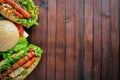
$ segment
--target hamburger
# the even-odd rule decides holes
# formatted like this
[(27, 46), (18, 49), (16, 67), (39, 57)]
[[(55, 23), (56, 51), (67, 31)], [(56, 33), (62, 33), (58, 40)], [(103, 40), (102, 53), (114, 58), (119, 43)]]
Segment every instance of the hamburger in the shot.
[(37, 46), (32, 44), (28, 44), (28, 42), (26, 38), (27, 38), (28, 34), (24, 31), (23, 36), (21, 36), (19, 29), (13, 22), (6, 20), (1, 20), (0, 23), (0, 55), (2, 58), (2, 60), (0, 62), (0, 80), (5, 80), (9, 79), (14, 80), (23, 80), (26, 76), (27, 78), (27, 75), (31, 73), (32, 70), (36, 67), (40, 60), (42, 52), (43, 52), (42, 49)]
[(41, 48), (33, 44), (29, 44), (27, 40), (27, 37), (30, 35), (23, 29), (25, 28), (29, 28), (34, 25), (38, 26), (38, 22), (37, 22), (39, 11), (38, 12), (38, 7), (34, 4), (33, 0), (0, 0), (0, 14), (2, 15), (0, 18), (0, 80), (24, 80), (35, 68), (39, 62), (41, 58), (41, 55), (43, 51)]
[(6, 18), (16, 23), (26, 27), (29, 28), (34, 25), (37, 26), (38, 26), (38, 22), (37, 21), (39, 13), (39, 8), (36, 6), (35, 5), (33, 1), (34, 0), (0, 0), (0, 14), (4, 16)]

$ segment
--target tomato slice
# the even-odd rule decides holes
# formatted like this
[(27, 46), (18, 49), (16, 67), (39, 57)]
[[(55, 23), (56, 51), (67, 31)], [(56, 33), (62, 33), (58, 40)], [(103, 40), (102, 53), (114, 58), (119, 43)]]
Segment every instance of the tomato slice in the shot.
[(19, 32), (20, 37), (22, 37), (24, 33), (24, 31), (23, 26), (19, 25), (20, 24), (16, 24), (17, 28)]

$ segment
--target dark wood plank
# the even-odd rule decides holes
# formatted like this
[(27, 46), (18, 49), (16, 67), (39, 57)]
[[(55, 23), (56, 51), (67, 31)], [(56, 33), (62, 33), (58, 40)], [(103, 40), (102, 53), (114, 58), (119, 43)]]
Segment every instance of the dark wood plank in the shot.
[(57, 0), (57, 22), (56, 37), (56, 80), (64, 80), (65, 76), (65, 70), (64, 72), (65, 64), (65, 0)]
[(56, 63), (55, 58), (55, 43), (56, 39), (55, 41), (56, 31), (56, 0), (48, 0), (48, 23), (47, 38), (47, 74), (46, 72), (47, 76), (47, 80), (55, 80), (55, 72), (56, 74), (55, 69), (55, 61)]
[(119, 72), (119, 27), (118, 18), (119, 20), (118, 15), (118, 0), (111, 0), (111, 52), (113, 60), (112, 66), (113, 70), (112, 77), (113, 75), (114, 80), (118, 80)]
[[(120, 26), (120, 0), (118, 0), (118, 18), (119, 20), (118, 21), (119, 23), (118, 23), (118, 26)], [(119, 53), (120, 53), (120, 32), (119, 32)], [(120, 75), (120, 54), (119, 54), (119, 75)], [(119, 76), (119, 80), (120, 80), (120, 76)], [(120, 27), (119, 30), (120, 30)]]
[[(111, 59), (110, 51), (111, 53), (110, 49), (111, 51), (110, 44), (110, 0), (102, 0), (102, 80), (113, 80), (111, 73), (112, 73), (112, 71), (111, 64), (108, 63), (112, 62)], [(111, 77), (110, 76), (111, 74)]]
[(92, 62), (93, 58), (92, 60), (93, 52), (93, 0), (85, 0), (85, 19), (84, 17), (85, 21), (85, 25), (84, 36), (84, 80), (92, 80), (92, 72), (93, 74), (92, 67)]
[[(78, 79), (83, 80), (84, 80), (84, 75), (83, 77), (84, 73), (84, 12), (85, 4), (85, 0), (76, 0), (76, 4), (75, 4), (76, 6), (75, 11), (75, 16), (76, 14), (75, 19), (75, 27), (76, 41), (76, 55), (78, 52), (79, 59), (78, 60), (79, 62), (78, 65), (79, 63), (78, 68), (78, 72), (76, 74), (78, 73)], [(77, 62), (76, 63), (77, 65)]]
[(75, 42), (74, 38), (75, 40), (74, 31), (74, 0), (66, 0), (66, 18), (65, 16), (66, 20), (66, 60), (65, 65), (66, 63), (65, 68), (65, 80), (74, 80), (74, 52), (75, 54), (74, 47), (75, 43), (74, 40)]
[(102, 43), (101, 39), (102, 41), (101, 36), (101, 0), (94, 0), (94, 55), (93, 56), (94, 58), (93, 63), (94, 61), (93, 66), (93, 71), (94, 69), (93, 73), (94, 77), (93, 76), (94, 80), (101, 80), (101, 49), (102, 51), (101, 46), (101, 41)]
[[(81, 33), (80, 29), (81, 31), (80, 26), (80, 6), (79, 8), (80, 4), (80, 0), (75, 0), (75, 54), (74, 52), (75, 58), (74, 57), (75, 61), (74, 59), (75, 63), (74, 61), (75, 65), (75, 68), (74, 66), (75, 72), (75, 76), (74, 80), (78, 80), (79, 78), (79, 73), (81, 76), (80, 70), (82, 64), (83, 67), (82, 60), (80, 53), (81, 55), (81, 51), (80, 44), (81, 46), (80, 39), (81, 34), (79, 33)], [(79, 67), (80, 65), (80, 69)], [(79, 58), (80, 58), (80, 59), (79, 60)], [(80, 64), (79, 65), (79, 63), (80, 63)]]
[(40, 65), (39, 66), (38, 73), (39, 77), (38, 80), (43, 79), (41, 80), (46, 80), (47, 78), (47, 73), (46, 75), (47, 71), (47, 57), (46, 59), (47, 55), (47, 50), (46, 52), (47, 44), (47, 12), (48, 8), (41, 5), (43, 4), (46, 5), (43, 3), (47, 3), (47, 0), (42, 1), (44, 2), (40, 2), (40, 8), (39, 6), (40, 10), (39, 20), (40, 26), (40, 35), (39, 33), (40, 39), (40, 43), (39, 44), (42, 48), (44, 52), (43, 51), (41, 62), (39, 63)]

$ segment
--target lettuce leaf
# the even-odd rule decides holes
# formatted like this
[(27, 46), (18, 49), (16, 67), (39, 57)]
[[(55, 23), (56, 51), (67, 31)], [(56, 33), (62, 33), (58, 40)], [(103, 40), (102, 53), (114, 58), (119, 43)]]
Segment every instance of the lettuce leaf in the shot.
[[(9, 58), (8, 58), (11, 64), (15, 63), (17, 61), (24, 56), (26, 56), (28, 51), (28, 49), (26, 50), (27, 49), (23, 50), (20, 50), (18, 53), (14, 54)], [(14, 63), (14, 61), (15, 61), (15, 62)]]
[(24, 9), (28, 11), (31, 16), (31, 18), (29, 19), (18, 19), (18, 23), (19, 22), (27, 26), (27, 28), (29, 28), (34, 25), (37, 26), (38, 26), (38, 22), (37, 21), (39, 13), (39, 9), (37, 5), (36, 7), (33, 1), (34, 0), (18, 0), (18, 2)]
[(13, 51), (16, 52), (27, 47), (28, 43), (27, 39), (24, 37), (20, 37), (18, 42), (17, 45), (16, 44), (13, 48)]
[(24, 56), (27, 55), (27, 51), (26, 50), (22, 50), (16, 53), (11, 56), (10, 56), (4, 60), (0, 62), (0, 75), (1, 73), (2, 72), (6, 70), (10, 69), (11, 66), (20, 59)]
[(6, 70), (10, 69), (11, 65), (7, 62), (6, 63), (5, 62), (3, 66), (0, 66), (0, 74), (5, 70)]
[(29, 28), (34, 25), (37, 26), (39, 25), (38, 22), (32, 19), (18, 19), (18, 22), (26, 26), (28, 27), (26, 28)]
[(13, 54), (11, 53), (3, 53), (3, 57), (4, 59), (7, 58)]
[(27, 47), (30, 48), (31, 48), (35, 50), (36, 56), (41, 56), (41, 55), (43, 51), (40, 47), (39, 47), (35, 45), (31, 44)]

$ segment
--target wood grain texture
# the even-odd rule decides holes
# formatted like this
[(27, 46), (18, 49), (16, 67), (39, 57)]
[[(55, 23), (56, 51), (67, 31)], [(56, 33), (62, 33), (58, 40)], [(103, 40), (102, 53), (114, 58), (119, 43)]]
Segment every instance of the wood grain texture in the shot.
[(93, 73), (93, 69), (91, 68), (93, 68), (92, 63), (93, 65), (93, 0), (85, 0), (85, 17), (84, 18), (85, 20), (84, 25), (85, 23), (84, 30), (84, 80), (92, 80), (93, 76), (92, 77)]
[(47, 60), (47, 74), (46, 72), (47, 76), (47, 80), (55, 80), (55, 72), (56, 74), (55, 69), (55, 64), (56, 60), (55, 62), (56, 54), (55, 55), (56, 47), (56, 0), (48, 0), (48, 21), (47, 36), (47, 50), (46, 48), (47, 52), (47, 58), (46, 56)]
[(75, 36), (76, 44), (75, 42), (76, 47), (75, 52), (76, 50), (76, 58), (80, 58), (78, 60), (78, 65), (76, 61), (76, 67), (79, 67), (75, 70), (79, 69), (78, 70), (75, 74), (77, 74), (76, 79), (78, 75), (78, 79), (76, 80), (81, 79), (79, 80), (84, 80), (84, 75), (83, 77), (84, 73), (83, 75), (84, 71), (84, 15), (85, 11), (84, 13), (85, 9), (84, 11), (85, 5), (85, 1), (83, 0), (76, 0), (75, 6), (76, 4), (75, 11)]
[(65, 78), (65, 56), (66, 58), (65, 54), (66, 52), (65, 51), (65, 46), (66, 48), (65, 43), (65, 0), (57, 0), (57, 23), (56, 27), (57, 25), (56, 32), (56, 80), (64, 80)]
[(112, 59), (112, 63), (113, 73), (112, 71), (113, 74), (112, 75), (114, 79), (114, 80), (118, 80), (119, 72), (119, 26), (118, 19), (119, 21), (118, 10), (118, 0), (111, 0), (111, 51)]
[(66, 32), (65, 30), (66, 34), (66, 39), (65, 37), (66, 45), (66, 54), (65, 69), (65, 80), (74, 80), (74, 68), (73, 70), (74, 66), (74, 56), (76, 55), (72, 55), (75, 53), (75, 46), (74, 48), (75, 44), (74, 27), (75, 24), (74, 21), (75, 20), (74, 17), (75, 16), (74, 13), (74, 5), (75, 7), (74, 2), (73, 0), (66, 0), (66, 15), (65, 19), (66, 23)]
[(35, 2), (39, 7), (40, 11), (39, 10), (40, 14), (38, 21), (41, 25), (38, 27), (33, 27), (26, 31), (31, 35), (28, 39), (30, 43), (33, 43), (39, 46), (44, 50), (41, 61), (37, 67), (26, 79), (27, 80), (118, 80), (120, 79), (119, 74), (120, 74), (119, 63), (120, 63), (119, 58), (119, 48), (120, 50), (119, 44), (120, 46), (119, 39), (119, 34), (120, 16), (119, 18), (120, 10), (120, 5), (119, 7), (120, 1), (118, 0), (34, 0)]
[[(111, 79), (110, 79), (110, 75), (112, 73), (112, 69), (110, 70), (111, 67), (111, 63), (109, 66), (109, 64), (111, 61), (111, 53), (110, 49), (111, 51), (110, 44), (110, 15), (111, 17), (110, 10), (110, 0), (102, 0), (102, 80), (107, 80), (105, 79), (113, 80)], [(108, 72), (110, 71), (110, 73)], [(112, 75), (111, 76), (112, 78)]]
[(40, 27), (39, 25), (40, 29), (40, 32), (42, 32), (38, 35), (42, 38), (40, 38), (40, 43), (39, 44), (42, 48), (44, 52), (43, 52), (41, 61), (39, 65), (38, 64), (39, 68), (39, 72), (38, 70), (39, 76), (39, 78), (43, 80), (46, 80), (47, 76), (46, 72), (47, 74), (47, 63), (46, 65), (47, 61), (47, 57), (46, 59), (47, 55), (47, 50), (46, 52), (47, 44), (47, 25), (48, 19), (47, 21), (48, 18), (47, 17), (48, 13), (47, 15), (48, 9), (48, 7), (45, 7), (41, 6), (42, 3), (43, 5), (45, 1), (47, 4), (47, 0), (45, 0), (42, 2), (40, 2), (40, 11), (39, 10), (40, 14), (39, 19)]
[(101, 0), (94, 0), (94, 53), (93, 58), (94, 56), (93, 61), (93, 72), (94, 78), (93, 76), (94, 80), (101, 80), (101, 60), (102, 62), (101, 57), (101, 49), (102, 51), (101, 45), (102, 47), (101, 42), (102, 42), (101, 39), (102, 41), (101, 33), (102, 35), (101, 30), (102, 32), (101, 28), (102, 30), (101, 25), (102, 27), (101, 22), (102, 24), (101, 19), (101, 6), (102, 8), (101, 4)]
[[(75, 71), (74, 69), (75, 74), (74, 72), (75, 77), (74, 80), (78, 80), (80, 77), (79, 78), (79, 73), (82, 73), (84, 71), (78, 71), (84, 67), (81, 66), (83, 66), (82, 62), (83, 62), (82, 58), (83, 59), (83, 56), (80, 54), (82, 54), (81, 51), (82, 51), (80, 45), (81, 45), (81, 41), (83, 40), (80, 39), (81, 33), (80, 29), (81, 30), (83, 29), (81, 28), (80, 27), (80, 7), (77, 6), (80, 6), (80, 0), (75, 0), (75, 23), (73, 24), (75, 24), (74, 28), (75, 26), (74, 30), (75, 34), (74, 33), (75, 37), (75, 51), (74, 56), (75, 54), (74, 59), (75, 59), (74, 62), (75, 60), (74, 64), (75, 68), (74, 66)], [(79, 58), (80, 56), (81, 58)], [(80, 63), (82, 64), (79, 64)], [(81, 75), (80, 74), (80, 76), (81, 76)]]

